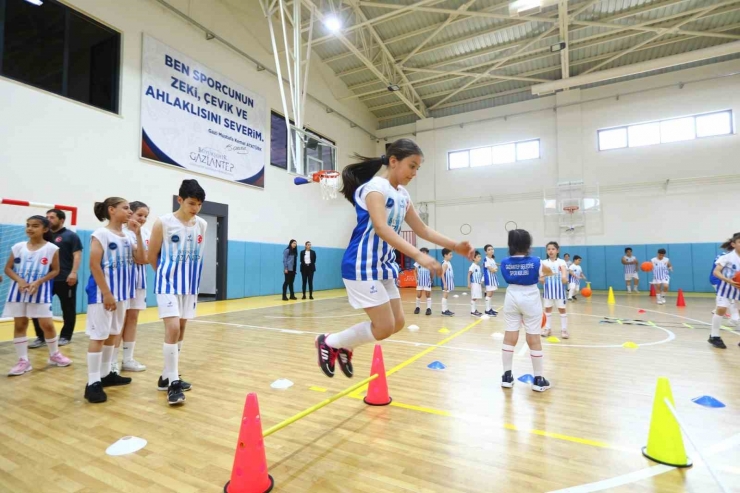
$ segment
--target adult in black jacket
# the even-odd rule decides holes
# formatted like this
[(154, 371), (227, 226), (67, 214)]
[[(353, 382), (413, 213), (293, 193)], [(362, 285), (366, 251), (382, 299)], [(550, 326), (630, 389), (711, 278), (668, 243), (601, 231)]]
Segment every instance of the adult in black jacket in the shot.
[(300, 259), (300, 269), (302, 277), (302, 285), (303, 299), (306, 300), (306, 285), (308, 282), (309, 290), (309, 296), (313, 301), (313, 279), (316, 268), (316, 253), (311, 248), (311, 242), (305, 242), (305, 248), (301, 253), (299, 257)]

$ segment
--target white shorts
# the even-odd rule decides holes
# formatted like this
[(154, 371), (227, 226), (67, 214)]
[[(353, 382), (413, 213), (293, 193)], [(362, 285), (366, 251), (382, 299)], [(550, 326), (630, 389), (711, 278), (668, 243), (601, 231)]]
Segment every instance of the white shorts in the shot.
[(351, 280), (343, 279), (347, 291), (350, 304), (355, 309), (376, 307), (384, 304), (393, 299), (400, 299), (400, 294), (395, 279), (373, 280)]
[(156, 294), (157, 299), (158, 311), (160, 319), (175, 317), (182, 319), (192, 319), (196, 317), (197, 295), (184, 295), (162, 294)]
[(3, 318), (33, 318), (40, 319), (51, 318), (53, 317), (51, 304), (32, 303), (20, 302), (6, 302), (2, 315)]
[(565, 309), (566, 307), (566, 300), (564, 299), (551, 299), (545, 298), (544, 301), (544, 306), (545, 308), (549, 308), (554, 306), (559, 309)]
[(121, 334), (124, 324), (126, 311), (128, 307), (128, 301), (121, 301), (116, 303), (116, 309), (113, 311), (106, 310), (104, 303), (97, 303), (88, 305), (87, 311), (86, 334), (93, 340), (106, 340), (109, 336)]
[(418, 286), (417, 284), (416, 291), (425, 291), (430, 292), (432, 291), (432, 287), (430, 286)]
[(625, 280), (628, 281), (632, 279), (639, 280), (639, 276), (638, 273), (633, 273), (629, 274), (625, 274)]
[(471, 296), (471, 299), (481, 299), (482, 297), (482, 289), (481, 284), (471, 284), (470, 292)]
[(129, 300), (129, 310), (143, 310), (147, 308), (146, 301), (146, 289), (136, 289), (135, 297)]
[(652, 280), (650, 284), (658, 285), (662, 284), (668, 286), (670, 281), (669, 279), (665, 279), (661, 280)]
[(523, 325), (527, 334), (538, 335), (541, 333), (543, 310), (539, 290), (534, 285), (534, 289), (525, 289), (533, 286), (522, 286), (510, 285), (507, 289), (504, 305), (504, 315), (506, 326), (505, 331), (518, 331)]
[(735, 303), (734, 299), (721, 296), (718, 295), (716, 298), (716, 303), (717, 307), (729, 308), (729, 307)]
[(497, 290), (499, 286), (487, 285), (485, 287), (486, 292), (493, 292)]

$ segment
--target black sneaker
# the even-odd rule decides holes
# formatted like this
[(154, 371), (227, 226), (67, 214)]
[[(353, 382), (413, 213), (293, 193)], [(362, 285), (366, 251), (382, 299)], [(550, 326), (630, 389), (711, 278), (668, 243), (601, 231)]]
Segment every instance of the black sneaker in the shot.
[(542, 376), (535, 376), (532, 385), (532, 390), (538, 392), (543, 392), (549, 389), (550, 385), (549, 381)]
[[(169, 379), (165, 379), (160, 375), (158, 382), (158, 391), (167, 391), (169, 387)], [(192, 387), (191, 384), (181, 379), (179, 375), (179, 380), (183, 391), (190, 391)]]
[(726, 346), (722, 339), (719, 336), (713, 337), (710, 336), (708, 340), (708, 341), (713, 347), (721, 349), (726, 349)]
[(101, 379), (102, 387), (107, 387), (127, 385), (132, 382), (132, 378), (120, 376), (117, 372), (111, 371), (109, 374)]
[(185, 397), (183, 391), (182, 385), (180, 380), (175, 380), (168, 386), (168, 405), (175, 405), (183, 403), (185, 401)]
[(471, 312), (471, 315), (476, 317), (480, 317), (482, 316), (482, 312), (481, 314), (480, 312), (476, 310), (477, 311)]
[(498, 312), (492, 309), (491, 310), (491, 316), (495, 316), (494, 317), (498, 315)]
[(432, 315), (432, 311), (431, 308), (427, 308), (425, 314), (425, 315), (430, 316), (428, 315)]
[(572, 299), (572, 301), (578, 301), (577, 298), (578, 297), (574, 295)]
[(96, 382), (91, 385), (86, 385), (84, 397), (88, 402), (93, 403), (101, 403), (107, 401), (107, 395), (103, 389), (103, 386), (101, 382)]
[(292, 296), (288, 299), (293, 300), (297, 300), (297, 297), (293, 296), (295, 295), (290, 295)]
[(414, 311), (414, 314), (419, 314), (420, 312), (420, 307), (416, 307)]
[(505, 372), (502, 376), (501, 386), (505, 388), (512, 388), (514, 385), (514, 380), (513, 375), (511, 370)]
[(343, 348), (338, 350), (338, 358), (341, 370), (345, 375), (346, 377), (351, 378), (353, 377), (353, 369), (352, 360), (353, 352), (349, 350)]
[(316, 338), (315, 343), (318, 355), (318, 364), (325, 375), (331, 378), (334, 376), (335, 370), (335, 362), (337, 357), (338, 351), (325, 343), (326, 334), (321, 334)]
[(312, 297), (312, 293), (309, 297), (310, 300), (314, 300), (313, 295)]
[(444, 316), (452, 316), (454, 315), (451, 311), (447, 310), (440, 313)]

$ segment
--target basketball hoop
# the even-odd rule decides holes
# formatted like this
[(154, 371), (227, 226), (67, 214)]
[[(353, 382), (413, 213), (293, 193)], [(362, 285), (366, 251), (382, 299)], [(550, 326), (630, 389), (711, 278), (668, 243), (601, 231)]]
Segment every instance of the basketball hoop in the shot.
[(338, 195), (339, 181), (340, 173), (336, 171), (321, 171), (313, 173), (312, 178), (314, 182), (318, 182), (321, 187), (322, 198), (325, 200), (336, 199)]
[(563, 207), (563, 210), (567, 213), (572, 215), (575, 212), (579, 210), (579, 207), (574, 205), (570, 205), (572, 206), (567, 206)]

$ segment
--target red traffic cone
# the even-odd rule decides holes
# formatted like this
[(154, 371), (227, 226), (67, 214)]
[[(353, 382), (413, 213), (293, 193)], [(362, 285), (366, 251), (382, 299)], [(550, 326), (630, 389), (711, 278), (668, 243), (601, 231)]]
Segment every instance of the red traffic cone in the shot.
[(650, 289), (650, 297), (655, 297), (657, 296), (654, 284), (651, 284)]
[(266, 457), (260, 415), (256, 393), (249, 393), (245, 403), (231, 477), (224, 487), (224, 493), (268, 493), (273, 489), (274, 481), (267, 471)]
[(637, 311), (639, 312), (637, 313), (643, 314), (641, 313), (645, 313), (647, 312), (643, 309), (641, 309)]
[(675, 306), (680, 307), (686, 307), (686, 305), (683, 292), (680, 288), (678, 292), (677, 305)]
[(371, 375), (379, 374), (379, 377), (370, 382), (367, 394), (363, 401), (367, 404), (374, 406), (384, 406), (389, 405), (392, 401), (391, 397), (389, 396), (381, 346), (377, 343), (375, 346), (371, 368)]

